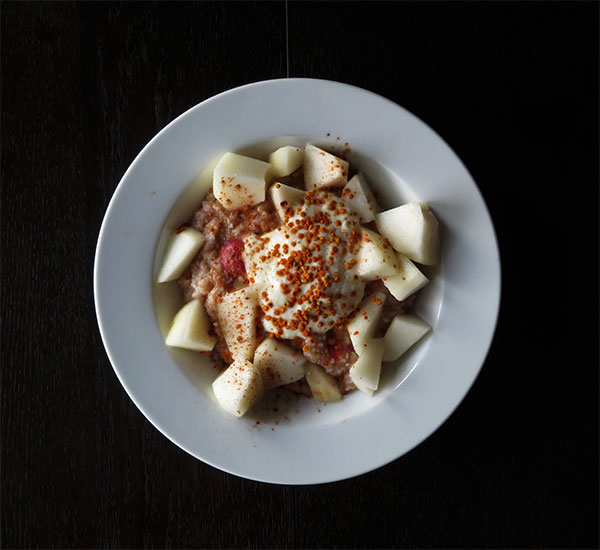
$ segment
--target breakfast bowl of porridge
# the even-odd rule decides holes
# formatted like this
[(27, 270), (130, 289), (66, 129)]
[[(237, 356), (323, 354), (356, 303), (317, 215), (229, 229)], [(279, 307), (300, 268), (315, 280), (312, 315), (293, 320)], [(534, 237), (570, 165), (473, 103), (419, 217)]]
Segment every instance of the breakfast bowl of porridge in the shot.
[(256, 83), (220, 94), (187, 111), (158, 134), (136, 158), (119, 184), (105, 216), (97, 245), (94, 285), (98, 322), (109, 360), (126, 391), (147, 419), (179, 447), (208, 464), (242, 477), (275, 483), (312, 484), (347, 478), (375, 469), (405, 454), (439, 427), (464, 397), (482, 366), (494, 332), (500, 294), (499, 261), (494, 229), (479, 191), (463, 164), (437, 134), (406, 110), (370, 92), (339, 83), (306, 79), (288, 79)]

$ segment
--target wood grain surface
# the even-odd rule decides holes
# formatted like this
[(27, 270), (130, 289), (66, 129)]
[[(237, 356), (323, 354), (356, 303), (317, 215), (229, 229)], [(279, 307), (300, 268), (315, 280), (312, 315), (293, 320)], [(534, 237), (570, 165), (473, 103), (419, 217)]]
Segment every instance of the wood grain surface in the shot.
[[(0, 4), (1, 30), (1, 398), (0, 547), (11, 548), (598, 548), (598, 3), (357, 3), (262, 2), (256, 3), (5, 3)], [(438, 431), (410, 453), (383, 468), (351, 480), (310, 487), (275, 486), (236, 478), (199, 462), (168, 441), (143, 417), (120, 385), (105, 354), (96, 324), (92, 288), (94, 250), (102, 218), (118, 181), (142, 147), (171, 120), (200, 101), (237, 85), (289, 75), (339, 80), (372, 90), (406, 107), (435, 129), (461, 157), (480, 187), (495, 224), (502, 256), (503, 294), (497, 334), (479, 378), (459, 408)]]

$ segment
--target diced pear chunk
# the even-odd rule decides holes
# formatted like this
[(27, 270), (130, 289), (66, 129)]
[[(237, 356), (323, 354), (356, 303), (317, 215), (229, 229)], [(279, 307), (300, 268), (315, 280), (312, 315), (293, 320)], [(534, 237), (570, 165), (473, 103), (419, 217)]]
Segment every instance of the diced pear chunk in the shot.
[(308, 366), (306, 375), (306, 379), (315, 399), (325, 402), (333, 402), (341, 399), (341, 393), (336, 378), (330, 375), (319, 365), (310, 363)]
[(207, 352), (212, 350), (216, 342), (216, 338), (208, 333), (212, 325), (201, 302), (197, 300), (192, 300), (184, 305), (175, 316), (165, 341), (168, 346), (182, 348), (197, 351)]
[(261, 375), (251, 362), (243, 359), (238, 359), (231, 364), (212, 384), (214, 394), (219, 405), (228, 412), (238, 417), (242, 416), (263, 396), (264, 388)]
[(349, 376), (358, 389), (364, 393), (371, 396), (378, 387), (380, 376), (382, 358), (384, 347), (384, 338), (379, 338), (375, 339), (371, 338), (365, 344), (364, 350), (357, 361), (352, 366), (349, 371)]
[(277, 177), (281, 177), (289, 175), (302, 165), (304, 158), (304, 151), (297, 147), (289, 146), (285, 146), (278, 149), (269, 155), (269, 162), (271, 165), (271, 174)]
[(399, 274), (387, 278), (383, 281), (385, 286), (396, 299), (400, 301), (404, 300), (417, 291), (424, 287), (429, 281), (427, 277), (416, 267), (408, 257), (398, 252), (397, 257), (399, 269)]
[(157, 280), (158, 283), (168, 282), (179, 278), (199, 251), (205, 239), (204, 235), (197, 230), (191, 227), (182, 227), (171, 236), (164, 256), (163, 261)]
[(253, 362), (256, 369), (261, 373), (265, 387), (268, 388), (282, 385), (294, 382), (304, 377), (306, 373), (305, 365), (306, 361), (302, 353), (273, 338), (267, 338), (256, 349)]
[(288, 212), (291, 214), (294, 209), (299, 205), (304, 198), (305, 191), (277, 182), (270, 186), (268, 193), (282, 222), (284, 221)]
[(342, 187), (346, 184), (348, 173), (348, 162), (345, 161), (313, 145), (309, 144), (305, 146), (304, 167), (304, 176), (305, 186), (308, 192), (319, 188)]
[(403, 354), (426, 334), (431, 330), (431, 327), (425, 322), (414, 314), (400, 314), (394, 318), (384, 337), (384, 344), (383, 361), (393, 361), (399, 358)]
[(355, 314), (348, 324), (347, 329), (355, 351), (360, 356), (365, 350), (368, 340), (371, 339), (378, 327), (384, 307), (386, 296), (383, 292), (376, 292), (363, 299)]
[(246, 206), (252, 206), (265, 200), (266, 175), (270, 167), (269, 163), (264, 162), (248, 157), (228, 152), (219, 161), (215, 167), (213, 174), (213, 192), (216, 198), (226, 210), (234, 210)]
[(342, 194), (343, 199), (353, 210), (359, 214), (361, 223), (367, 223), (373, 221), (375, 215), (379, 210), (377, 203), (363, 175), (359, 173), (352, 177), (343, 189)]
[(363, 227), (360, 227), (360, 241), (357, 256), (357, 273), (362, 279), (367, 281), (392, 276), (398, 273), (398, 266), (396, 254), (391, 245), (379, 234)]
[(217, 307), (217, 317), (227, 345), (234, 361), (243, 359), (251, 360), (257, 347), (256, 330), (257, 309), (258, 303), (257, 289), (251, 286), (223, 295)]
[(432, 265), (438, 262), (439, 256), (439, 223), (425, 202), (412, 202), (380, 213), (375, 216), (375, 222), (379, 233), (388, 239), (394, 248), (407, 256), (412, 260), (425, 265)]

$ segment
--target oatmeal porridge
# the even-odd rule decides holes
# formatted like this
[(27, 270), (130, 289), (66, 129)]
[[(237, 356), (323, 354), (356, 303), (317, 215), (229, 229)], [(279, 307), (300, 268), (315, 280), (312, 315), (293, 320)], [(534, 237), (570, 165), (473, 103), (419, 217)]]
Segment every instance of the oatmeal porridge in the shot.
[(382, 362), (395, 360), (430, 330), (427, 324), (409, 311), (419, 291), (428, 281), (415, 264), (433, 265), (439, 257), (438, 223), (426, 203), (410, 203), (382, 212), (364, 176), (344, 159), (308, 143), (304, 148), (285, 146), (272, 153), (268, 163), (231, 153), (224, 155), (214, 169), (213, 186), (188, 222), (171, 236), (158, 282), (177, 280), (186, 304), (174, 318), (166, 344), (209, 353), (222, 372), (212, 386), (219, 405), (232, 414), (242, 416), (269, 388), (277, 386), (323, 401), (335, 401), (355, 389), (371, 396), (377, 390)]

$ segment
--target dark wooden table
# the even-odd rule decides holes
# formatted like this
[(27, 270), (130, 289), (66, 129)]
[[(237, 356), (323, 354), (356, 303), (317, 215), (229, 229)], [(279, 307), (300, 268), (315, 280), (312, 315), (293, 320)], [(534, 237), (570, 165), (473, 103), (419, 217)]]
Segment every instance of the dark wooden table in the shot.
[[(598, 548), (598, 3), (281, 3), (1, 3), (1, 217), (2, 305), (1, 452), (1, 548), (47, 547), (316, 548), (338, 547), (475, 548)], [(496, 338), (477, 382), (455, 414), (423, 444), (386, 467), (354, 479), (318, 486), (298, 487), (276, 486), (236, 478), (199, 462), (169, 442), (145, 420), (120, 385), (103, 350), (95, 318), (92, 291), (92, 266), (98, 232), (109, 198), (128, 165), (152, 136), (179, 114), (216, 93), (251, 81), (300, 75), (337, 80), (367, 88), (406, 107), (439, 132), (469, 167), (487, 202), (498, 233), (503, 269), (502, 307)]]

